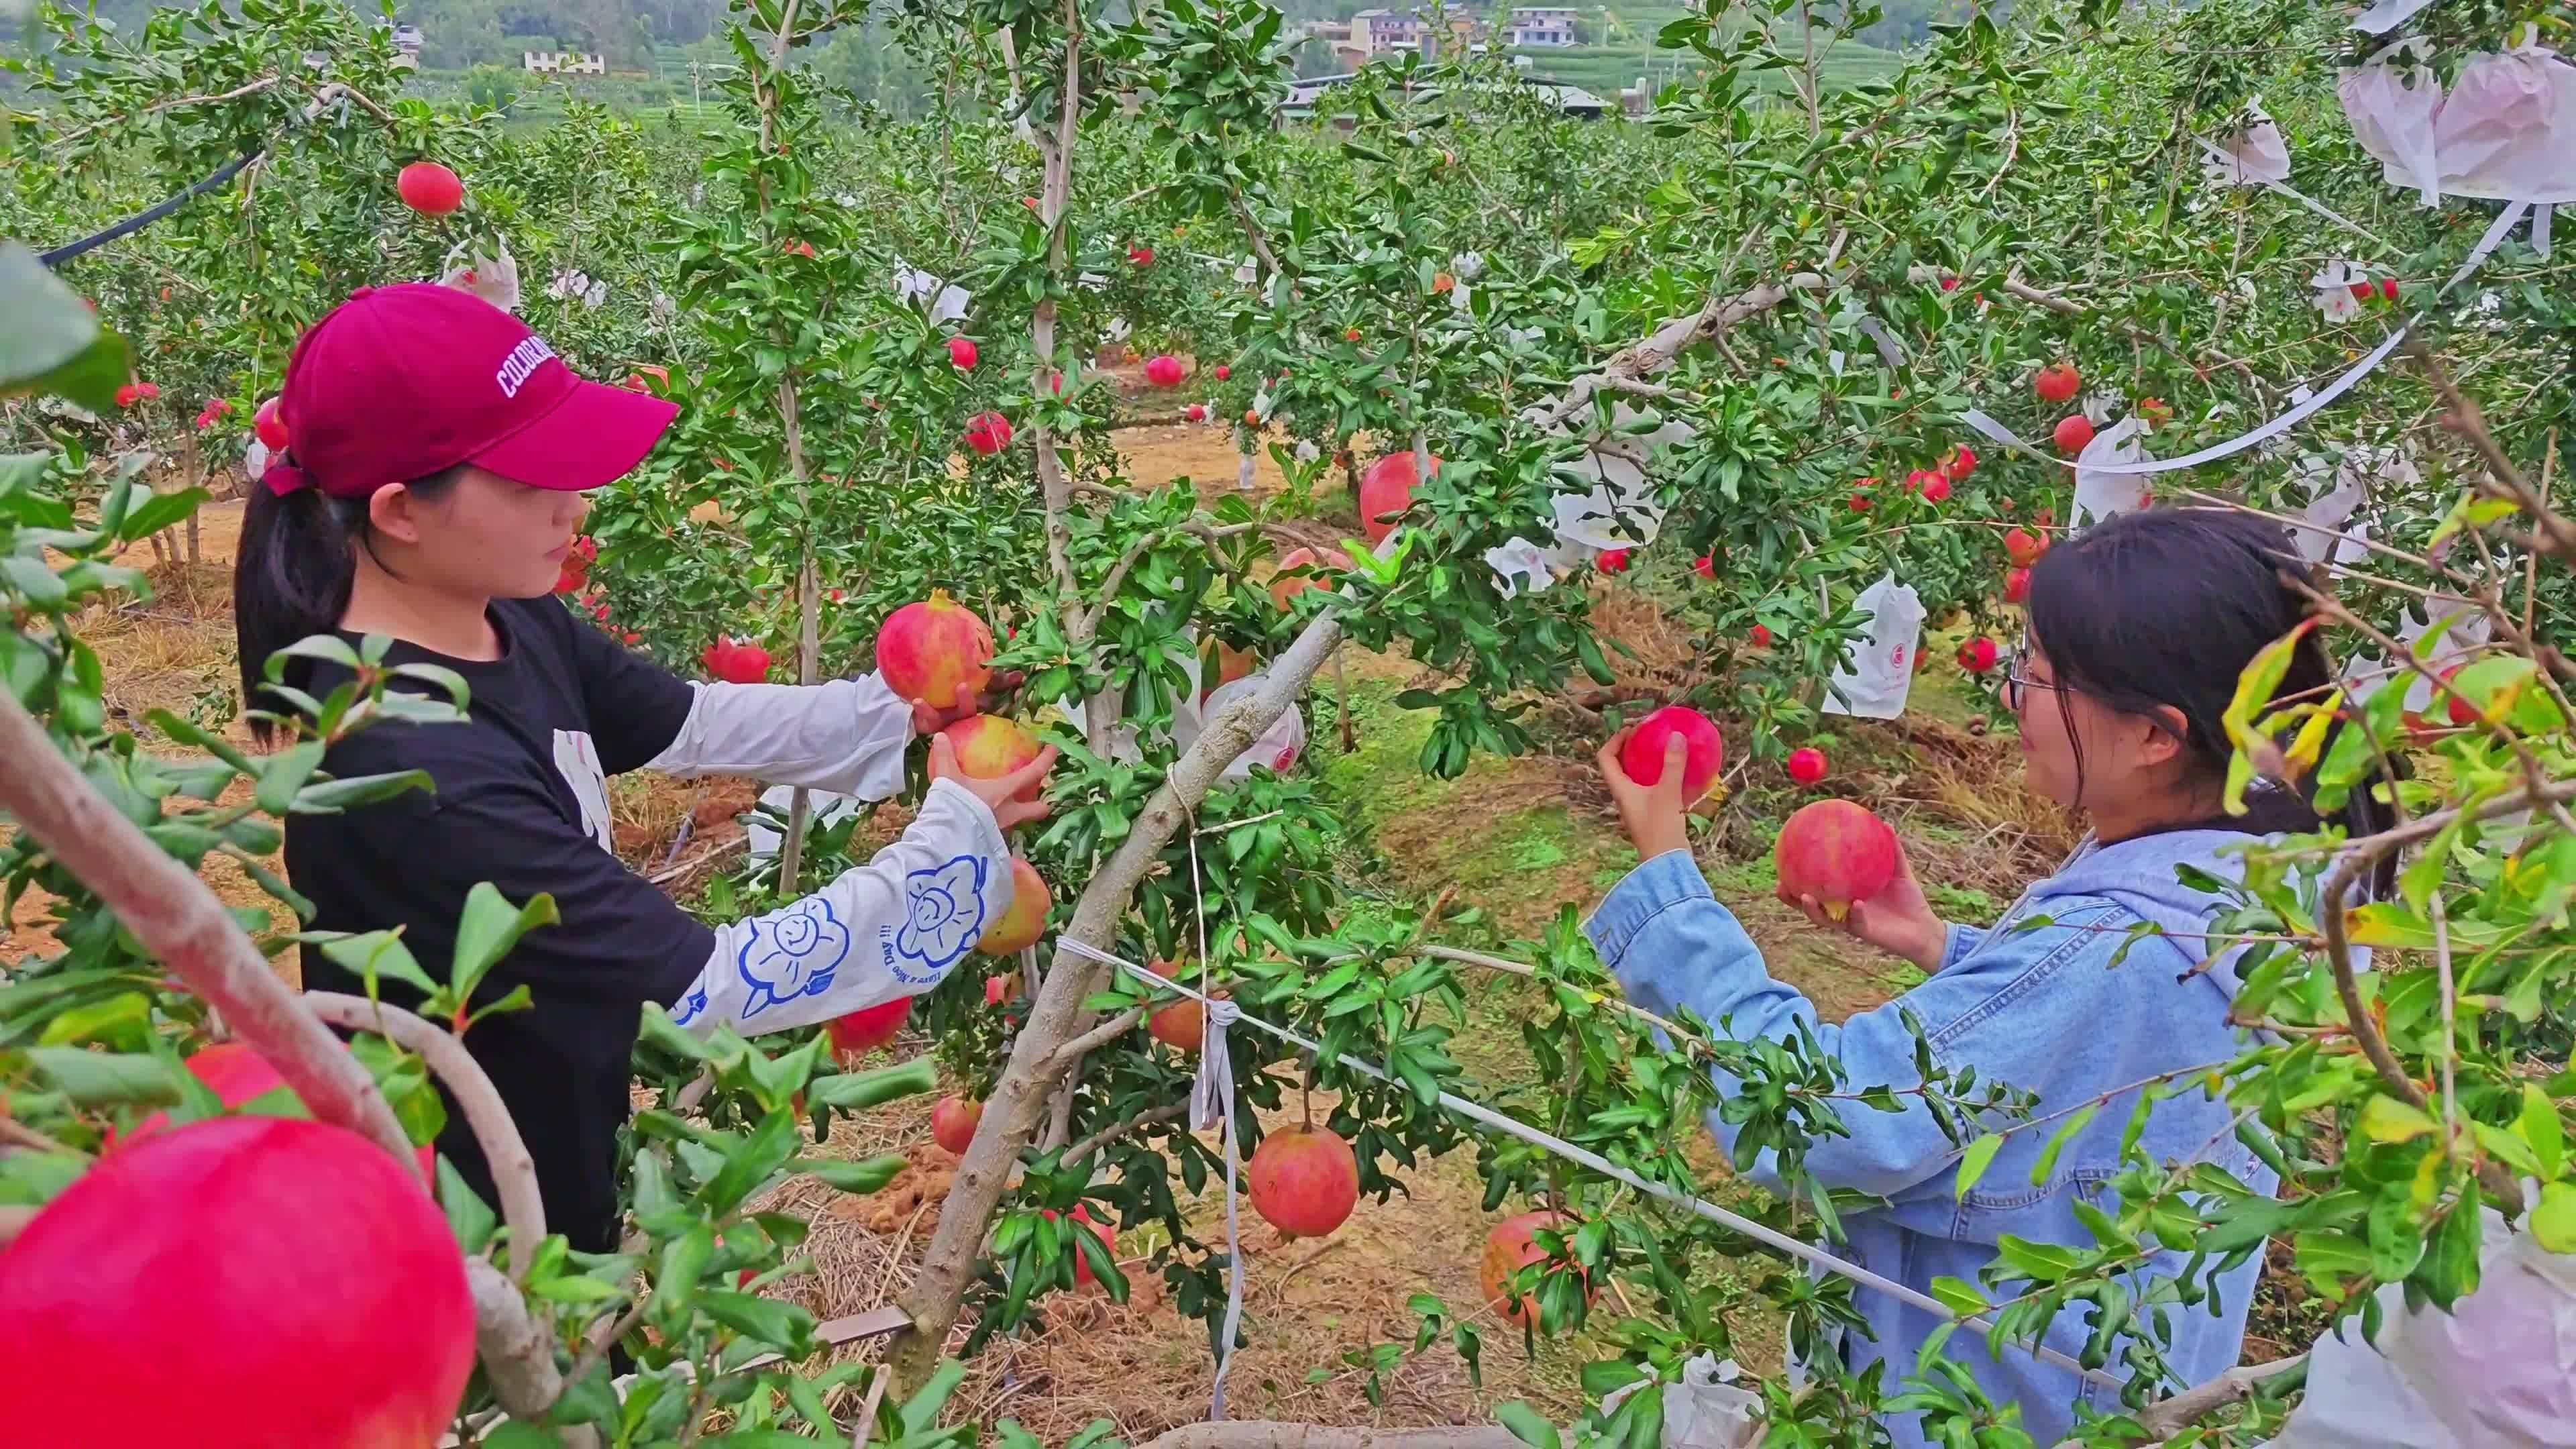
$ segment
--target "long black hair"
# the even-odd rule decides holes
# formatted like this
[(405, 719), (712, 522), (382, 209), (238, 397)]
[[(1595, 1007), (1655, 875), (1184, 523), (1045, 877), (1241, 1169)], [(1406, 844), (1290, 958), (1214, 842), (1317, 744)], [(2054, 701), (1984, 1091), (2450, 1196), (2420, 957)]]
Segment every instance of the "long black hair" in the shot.
[[(336, 630), (349, 603), (359, 547), (377, 558), (367, 497), (333, 497), (307, 486), (282, 495), (255, 481), (250, 490), (235, 562), (233, 597), (243, 708), (266, 708), (282, 702), (266, 697), (265, 664), (272, 654), (304, 638)], [(466, 471), (462, 465), (407, 483), (410, 493), (434, 501), (451, 491)], [(291, 660), (283, 682), (301, 689), (311, 669), (308, 660)], [(253, 720), (254, 733), (265, 744), (274, 732), (269, 723)]]
[[(2168, 708), (2182, 717), (2181, 744), (2197, 776), (2223, 780), (2233, 751), (2222, 722), (2242, 672), (2260, 650), (2294, 630), (2308, 614), (2307, 602), (2281, 576), (2307, 569), (2283, 528), (2258, 517), (2229, 509), (2193, 507), (2113, 515), (2046, 553), (2030, 569), (2027, 615), (2032, 641), (2046, 655), (2061, 688), (2053, 691), (2075, 753), (2080, 796), (2084, 765), (2068, 692), (2080, 692), (2121, 713), (2165, 722)], [(2234, 822), (2258, 834), (2319, 829), (2311, 780), (2297, 788), (2249, 792), (2248, 813)], [(2316, 630), (2301, 637), (2274, 697), (2324, 698), (2338, 677)], [(2352, 790), (2340, 818), (2353, 836), (2377, 832), (2391, 820), (2366, 781)]]

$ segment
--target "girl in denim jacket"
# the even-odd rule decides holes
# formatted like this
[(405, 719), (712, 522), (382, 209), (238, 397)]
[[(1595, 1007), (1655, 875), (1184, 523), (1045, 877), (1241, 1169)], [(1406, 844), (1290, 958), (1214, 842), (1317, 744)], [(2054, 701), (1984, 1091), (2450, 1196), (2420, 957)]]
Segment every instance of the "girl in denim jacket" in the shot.
[[(1710, 892), (1687, 847), (1678, 740), (1656, 787), (1638, 786), (1618, 765), (1624, 734), (1598, 760), (1643, 863), (1607, 895), (1586, 930), (1633, 1003), (1661, 1014), (1687, 1009), (1742, 1040), (1787, 1038), (1805, 1026), (1859, 1086), (1918, 1082), (1906, 1011), (1920, 1020), (1938, 1062), (2036, 1092), (2046, 1113), (2164, 1073), (2234, 1058), (2245, 1044), (2227, 1020), (2237, 951), (2204, 936), (2223, 902), (2178, 880), (2183, 866), (2234, 879), (2238, 852), (2261, 834), (2317, 827), (2303, 800), (2287, 789), (2253, 795), (2249, 815), (2227, 816), (2221, 794), (2230, 749), (2220, 721), (2243, 667), (2305, 612), (2278, 572), (2302, 566), (2280, 530), (2248, 515), (2196, 508), (2116, 516), (2046, 553), (2031, 570), (2027, 640), (2004, 679), (2032, 791), (2082, 812), (2090, 833), (2056, 873), (2036, 883), (1989, 929), (1941, 922), (1906, 863), (1876, 897), (1854, 903), (1838, 928), (1919, 966), (1930, 978), (1894, 1001), (1830, 1027), (1800, 992), (1768, 975), (1758, 947)], [(1844, 1214), (1846, 1257), (1925, 1292), (1939, 1276), (1976, 1282), (2002, 1235), (2090, 1248), (2072, 1205), (2105, 1202), (2135, 1091), (2111, 1098), (2032, 1187), (2046, 1132), (2010, 1136), (1974, 1191), (1956, 1191), (1957, 1150), (1920, 1105), (1889, 1114), (1853, 1104), (1840, 1114), (1851, 1135), (1818, 1140), (1805, 1165), (1822, 1183), (1881, 1196), (1884, 1208)], [(2044, 1446), (2068, 1433), (2078, 1400), (2112, 1409), (2117, 1392), (2008, 1346), (1997, 1359), (1966, 1338), (1951, 1349), (1999, 1404), (2019, 1404), (2024, 1427)], [(2155, 1105), (2142, 1144), (2161, 1161), (2203, 1157), (2265, 1193), (2277, 1179), (2234, 1138), (2229, 1108), (2192, 1094)], [(2188, 1384), (2236, 1365), (2259, 1255), (2218, 1278), (2215, 1305), (2171, 1312), (2170, 1368)], [(1885, 1360), (1884, 1383), (1893, 1392), (1939, 1319), (1866, 1290), (1856, 1299), (1870, 1336), (1846, 1335), (1839, 1352), (1854, 1373)], [(2281, 694), (2330, 684), (2330, 663), (2312, 634), (2301, 645)], [(2044, 1341), (2073, 1355), (2087, 1339), (2086, 1308), (2061, 1313)], [(1912, 1414), (1887, 1421), (1897, 1445), (1926, 1443)], [(1798, 902), (1817, 926), (1835, 928), (1812, 896)], [(1731, 1148), (1735, 1129), (1709, 1113), (1709, 1131)], [(2165, 1254), (2146, 1271), (2177, 1272), (2185, 1255)]]

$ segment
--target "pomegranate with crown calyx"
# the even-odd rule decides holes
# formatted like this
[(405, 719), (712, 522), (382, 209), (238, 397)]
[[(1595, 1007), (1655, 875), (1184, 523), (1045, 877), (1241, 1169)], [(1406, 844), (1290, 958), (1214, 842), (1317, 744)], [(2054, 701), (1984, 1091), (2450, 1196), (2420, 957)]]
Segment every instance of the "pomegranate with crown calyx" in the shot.
[(1169, 354), (1162, 354), (1154, 357), (1146, 363), (1144, 371), (1147, 382), (1153, 387), (1166, 389), (1179, 386), (1183, 379), (1184, 369), (1178, 358)]
[(971, 1144), (985, 1105), (954, 1094), (942, 1099), (934, 1109), (932, 1117), (932, 1136), (937, 1145), (952, 1154), (962, 1156)]
[(1010, 858), (1013, 887), (1011, 906), (989, 924), (975, 943), (976, 951), (993, 956), (1011, 956), (1034, 944), (1043, 937), (1052, 903), (1050, 890), (1043, 878), (1028, 861), (1016, 856)]
[(1248, 1194), (1255, 1211), (1288, 1238), (1329, 1236), (1347, 1219), (1358, 1201), (1357, 1161), (1348, 1143), (1329, 1129), (1290, 1126), (1268, 1134), (1245, 1166)]
[(2080, 373), (2072, 364), (2060, 361), (2050, 364), (2040, 369), (2033, 377), (2033, 390), (2042, 400), (2052, 404), (2063, 404), (2074, 397), (2080, 386)]
[(451, 1425), (475, 1360), (474, 1308), (457, 1239), (408, 1164), (346, 1129), (305, 1119), (240, 1115), (157, 1131), (107, 1154), (44, 1207), (0, 1254), (0, 1387), (12, 1443), (70, 1446), (188, 1445), (192, 1449), (429, 1449)]
[(855, 1065), (869, 1053), (894, 1042), (908, 1018), (913, 998), (904, 996), (834, 1018), (825, 1025), (836, 1056), (845, 1065)]
[[(1549, 1257), (1547, 1251), (1534, 1237), (1542, 1229), (1569, 1234), (1580, 1224), (1562, 1213), (1539, 1211), (1514, 1216), (1490, 1230), (1480, 1261), (1479, 1282), (1488, 1303), (1503, 1319), (1535, 1329), (1541, 1317), (1536, 1299), (1512, 1292), (1512, 1280), (1522, 1267)], [(1583, 1273), (1586, 1303), (1597, 1299), (1597, 1289)]]
[(1900, 850), (1894, 830), (1868, 809), (1844, 799), (1824, 799), (1807, 804), (1791, 816), (1775, 843), (1776, 896), (1794, 906), (1802, 895), (1815, 897), (1831, 919), (1843, 920), (1853, 902), (1870, 899), (1884, 889), (1897, 873)]
[(1621, 769), (1637, 784), (1652, 786), (1662, 781), (1667, 742), (1678, 736), (1686, 745), (1682, 784), (1685, 801), (1695, 802), (1704, 797), (1716, 781), (1723, 766), (1724, 746), (1719, 730), (1706, 716), (1685, 706), (1666, 706), (1646, 716), (1632, 731), (1620, 754)]
[(888, 618), (879, 630), (875, 653), (881, 679), (899, 697), (941, 710), (971, 707), (990, 681), (994, 639), (988, 625), (971, 609), (955, 601), (943, 590), (934, 589), (929, 599), (905, 605)]
[[(1413, 451), (1403, 450), (1378, 459), (1363, 476), (1359, 489), (1358, 504), (1363, 534), (1372, 546), (1383, 542), (1399, 524), (1388, 516), (1402, 514), (1409, 506), (1418, 480)], [(1436, 474), (1441, 461), (1435, 456), (1430, 461), (1431, 471)]]
[(964, 435), (965, 444), (978, 455), (988, 457), (996, 455), (1009, 445), (1014, 432), (1008, 420), (1001, 414), (987, 411), (969, 418)]
[[(1021, 769), (1039, 757), (1045, 747), (1033, 733), (1016, 721), (1002, 716), (978, 714), (945, 727), (941, 733), (952, 743), (961, 772), (977, 779), (996, 779)], [(1043, 793), (1043, 780), (1033, 782), (1016, 796), (1023, 801), (1035, 801)]]
[(2047, 536), (2017, 526), (2005, 532), (2002, 542), (2007, 557), (2016, 568), (2026, 570), (2038, 560), (2048, 547)]

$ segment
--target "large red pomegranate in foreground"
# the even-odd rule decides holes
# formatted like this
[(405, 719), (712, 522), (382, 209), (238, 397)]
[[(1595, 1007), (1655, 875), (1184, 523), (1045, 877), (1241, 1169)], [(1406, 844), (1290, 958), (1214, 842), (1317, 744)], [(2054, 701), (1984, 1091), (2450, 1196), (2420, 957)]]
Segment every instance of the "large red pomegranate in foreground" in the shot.
[(1043, 936), (1052, 901), (1047, 883), (1026, 860), (1013, 856), (1011, 863), (1014, 890), (1011, 906), (984, 930), (974, 946), (977, 951), (994, 956), (1009, 956), (1035, 944)]
[(1791, 815), (1774, 846), (1778, 898), (1793, 905), (1802, 894), (1815, 897), (1831, 918), (1842, 920), (1852, 902), (1874, 897), (1895, 875), (1900, 850), (1893, 828), (1863, 806), (1838, 798), (1812, 802)]
[[(245, 1044), (229, 1042), (211, 1046), (184, 1060), (186, 1069), (213, 1092), (227, 1109), (235, 1109), (273, 1092), (285, 1092), (275, 1115), (310, 1115), (299, 1098), (295, 1097), (273, 1065)], [(120, 1140), (129, 1143), (169, 1127), (168, 1113), (156, 1111), (142, 1120)], [(435, 1152), (431, 1146), (414, 1149), (425, 1183), (435, 1183)]]
[(890, 1044), (900, 1032), (909, 1015), (911, 997), (901, 997), (830, 1020), (825, 1025), (836, 1055), (846, 1064), (854, 1064), (874, 1049)]
[(882, 680), (897, 696), (943, 710), (969, 706), (989, 682), (994, 640), (989, 626), (971, 609), (956, 602), (943, 590), (934, 590), (929, 599), (902, 606), (880, 626), (875, 653)]
[[(1043, 743), (1025, 727), (1008, 717), (978, 714), (950, 725), (941, 732), (953, 745), (960, 770), (977, 779), (995, 779), (1031, 764), (1043, 751)], [(1043, 791), (1044, 781), (1038, 781), (1020, 791), (1017, 798), (1034, 802)]]
[(1656, 710), (1639, 722), (1623, 747), (1620, 762), (1622, 770), (1636, 783), (1650, 786), (1661, 782), (1667, 743), (1678, 735), (1686, 744), (1682, 783), (1685, 799), (1694, 803), (1704, 797), (1717, 779), (1723, 765), (1724, 749), (1719, 729), (1702, 714), (1685, 706), (1669, 706)]
[(1264, 1218), (1288, 1237), (1322, 1237), (1330, 1234), (1348, 1218), (1358, 1199), (1356, 1158), (1347, 1142), (1326, 1128), (1290, 1127), (1267, 1135), (1245, 1166), (1250, 1204)]
[(162, 1130), (107, 1155), (40, 1213), (0, 1256), (0, 1400), (10, 1442), (106, 1449), (276, 1449), (429, 1449), (447, 1429), (474, 1362), (474, 1320), (462, 1255), (446, 1222), (405, 1164), (348, 1130), (301, 1118), (224, 1117)]
[[(1372, 545), (1380, 543), (1397, 527), (1394, 522), (1384, 521), (1386, 515), (1401, 513), (1409, 504), (1417, 479), (1414, 454), (1408, 449), (1377, 460), (1361, 478), (1358, 501), (1363, 534)], [(1440, 460), (1435, 457), (1430, 460), (1431, 470), (1436, 473)]]
[[(1480, 1262), (1480, 1284), (1491, 1307), (1506, 1320), (1536, 1328), (1540, 1312), (1535, 1299), (1512, 1293), (1512, 1279), (1521, 1267), (1547, 1257), (1546, 1250), (1535, 1241), (1534, 1233), (1541, 1228), (1568, 1234), (1577, 1224), (1563, 1213), (1539, 1211), (1518, 1215), (1499, 1224), (1489, 1233)], [(1586, 1274), (1586, 1301), (1591, 1301), (1598, 1293)]]

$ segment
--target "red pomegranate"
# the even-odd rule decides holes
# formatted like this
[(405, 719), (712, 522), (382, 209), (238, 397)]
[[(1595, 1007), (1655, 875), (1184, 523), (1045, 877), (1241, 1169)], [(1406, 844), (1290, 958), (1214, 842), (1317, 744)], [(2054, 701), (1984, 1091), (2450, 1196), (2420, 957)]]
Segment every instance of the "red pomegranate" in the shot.
[(709, 646), (702, 654), (702, 663), (709, 673), (721, 681), (739, 684), (753, 684), (765, 681), (772, 663), (768, 650), (758, 645), (742, 643), (725, 636)]
[(2002, 540), (2004, 549), (2010, 562), (2017, 568), (2026, 570), (2046, 551), (2048, 544), (2045, 536), (2017, 526), (2006, 531)]
[(2043, 401), (2053, 404), (2063, 404), (2074, 397), (2080, 386), (2080, 374), (2072, 364), (2061, 361), (2047, 365), (2039, 370), (2033, 378), (2034, 391)]
[(2069, 415), (2059, 421), (2052, 434), (2056, 446), (2064, 453), (2079, 453), (2094, 440), (2095, 430), (2088, 418), (2079, 413)]
[[(1407, 450), (1387, 455), (1373, 463), (1361, 480), (1358, 502), (1363, 534), (1372, 545), (1381, 544), (1397, 525), (1386, 516), (1401, 514), (1410, 504), (1417, 477), (1413, 452)], [(1440, 460), (1434, 456), (1429, 466), (1436, 475)]]
[(1358, 1182), (1356, 1159), (1348, 1143), (1327, 1128), (1293, 1127), (1271, 1132), (1254, 1152), (1245, 1169), (1249, 1198), (1255, 1211), (1290, 1238), (1327, 1236), (1347, 1219), (1357, 1202)]
[(2002, 596), (2003, 602), (2007, 604), (2021, 604), (2028, 596), (2030, 573), (2028, 567), (2014, 567), (2007, 571)]
[(458, 210), (462, 203), (464, 192), (460, 178), (452, 169), (434, 162), (420, 161), (404, 166), (397, 176), (397, 193), (404, 204), (423, 215), (442, 216)]
[(1943, 470), (1948, 478), (1954, 482), (1965, 481), (1975, 470), (1978, 460), (1976, 454), (1967, 446), (1959, 445)]
[(1967, 672), (1981, 674), (1988, 672), (1996, 665), (1999, 647), (1991, 637), (1978, 636), (1963, 642), (1958, 655), (1960, 666)]
[(1160, 354), (1147, 361), (1144, 371), (1147, 382), (1157, 388), (1176, 388), (1183, 379), (1183, 367), (1178, 358), (1169, 354)]
[(934, 1109), (932, 1119), (932, 1136), (937, 1145), (950, 1153), (962, 1156), (970, 1145), (978, 1126), (984, 1107), (982, 1102), (969, 1100), (961, 1096), (952, 1095), (942, 1099)]
[(1034, 944), (1043, 937), (1052, 901), (1047, 883), (1027, 860), (1012, 857), (1013, 898), (1010, 907), (986, 928), (975, 944), (975, 950), (991, 956), (1010, 956)]
[(1869, 899), (1885, 888), (1896, 872), (1900, 849), (1893, 829), (1866, 808), (1844, 799), (1827, 799), (1810, 803), (1791, 815), (1775, 844), (1776, 896), (1794, 906), (1800, 896), (1814, 896), (1832, 919), (1842, 920), (1852, 902)]
[[(281, 1109), (291, 1108), (291, 1115), (310, 1116), (308, 1110), (268, 1060), (243, 1043), (230, 1042), (213, 1045), (185, 1059), (185, 1068), (219, 1098), (226, 1109), (238, 1109), (273, 1092), (285, 1094), (277, 1103)], [(166, 1129), (170, 1121), (167, 1112), (154, 1112), (120, 1138), (110, 1136), (109, 1147), (132, 1142)], [(424, 1183), (435, 1184), (435, 1149), (425, 1144), (414, 1149)]]
[[(941, 732), (953, 745), (960, 770), (977, 779), (996, 779), (1027, 766), (1041, 754), (1044, 746), (1032, 732), (1008, 717), (978, 714), (950, 725)], [(1043, 791), (1043, 781), (1038, 781), (1019, 792), (1020, 800), (1035, 801)]]
[(980, 354), (977, 344), (971, 339), (961, 336), (948, 339), (947, 348), (952, 365), (959, 372), (971, 372), (978, 364)]
[(1678, 735), (1687, 746), (1682, 783), (1685, 799), (1694, 802), (1704, 797), (1722, 770), (1724, 751), (1722, 736), (1715, 725), (1699, 712), (1684, 706), (1666, 706), (1646, 716), (1633, 730), (1621, 752), (1621, 768), (1636, 784), (1655, 785), (1662, 779), (1667, 742)]
[(968, 708), (989, 682), (994, 640), (988, 625), (973, 610), (953, 600), (944, 590), (934, 590), (928, 600), (902, 606), (881, 625), (876, 643), (876, 658), (881, 678), (897, 696), (939, 709)]
[(1010, 444), (1013, 430), (1007, 419), (1000, 414), (988, 411), (969, 418), (964, 437), (965, 444), (978, 455), (990, 457), (997, 454)]
[(255, 412), (253, 422), (255, 435), (262, 444), (273, 452), (287, 447), (289, 439), (288, 429), (280, 413), (278, 399), (273, 397), (262, 403)]
[[(1301, 547), (1280, 558), (1279, 572), (1282, 576), (1298, 568), (1345, 570), (1351, 566), (1346, 556), (1331, 550), (1321, 551)], [(1294, 597), (1308, 590), (1327, 587), (1323, 580), (1311, 575), (1297, 578), (1275, 577), (1268, 588), (1275, 602), (1282, 609), (1289, 608)]]
[(192, 1449), (428, 1449), (449, 1427), (474, 1362), (474, 1314), (461, 1253), (445, 1220), (411, 1172), (371, 1142), (339, 1127), (304, 1119), (250, 1116), (211, 1119), (154, 1133), (106, 1155), (42, 1210), (0, 1256), (0, 1402), (6, 1402), (11, 1443), (72, 1446), (190, 1445)]
[[(1572, 1218), (1549, 1210), (1520, 1214), (1496, 1226), (1488, 1235), (1480, 1264), (1480, 1283), (1489, 1304), (1504, 1319), (1536, 1329), (1540, 1311), (1534, 1298), (1522, 1297), (1512, 1291), (1512, 1279), (1521, 1267), (1549, 1256), (1533, 1235), (1541, 1228), (1569, 1234), (1576, 1225)], [(1585, 1275), (1587, 1303), (1597, 1296), (1597, 1290)]]
[(893, 1043), (908, 1018), (913, 998), (898, 998), (835, 1018), (826, 1023), (826, 1029), (836, 1055), (844, 1065), (854, 1065), (872, 1051)]
[(1815, 747), (1802, 747), (1789, 754), (1786, 763), (1786, 771), (1794, 782), (1802, 786), (1811, 786), (1823, 780), (1828, 772), (1827, 756)]
[[(1185, 998), (1159, 1008), (1148, 1017), (1147, 1024), (1148, 1035), (1185, 1054), (1194, 1055), (1200, 1051), (1204, 1040), (1206, 1020), (1204, 1003), (1195, 998)], [(1156, 963), (1156, 969), (1167, 974), (1173, 963)]]

